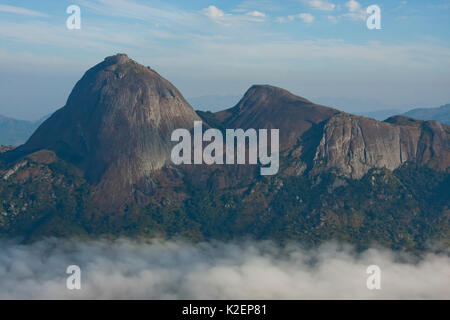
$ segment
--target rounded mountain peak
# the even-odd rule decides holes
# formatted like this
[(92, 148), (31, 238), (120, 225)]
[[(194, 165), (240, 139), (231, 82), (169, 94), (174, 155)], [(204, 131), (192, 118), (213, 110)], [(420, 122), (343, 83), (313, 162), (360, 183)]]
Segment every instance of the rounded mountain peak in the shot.
[(172, 131), (179, 128), (192, 128), (195, 120), (199, 120), (198, 116), (174, 85), (154, 71), (132, 60), (125, 54), (117, 54), (106, 59), (86, 72), (75, 86), (69, 97), (65, 106), (56, 112), (42, 124), (25, 145), (21, 147), (21, 151), (30, 152), (42, 149), (54, 150), (58, 154), (78, 166), (84, 172), (87, 179), (96, 183), (105, 177), (120, 179), (119, 184), (125, 185), (134, 183), (141, 178), (162, 167), (169, 161), (172, 144), (170, 137)]
[(316, 104), (304, 98), (295, 95), (287, 90), (277, 87), (269, 85), (253, 85), (245, 94), (235, 107), (217, 113), (217, 117), (223, 121), (225, 126), (247, 129), (250, 128), (272, 128), (280, 130), (281, 149), (287, 148), (295, 144), (298, 138), (305, 132), (315, 125), (330, 118), (338, 112), (337, 110)]
[(267, 85), (254, 85), (249, 88), (245, 94), (242, 100), (251, 100), (255, 102), (255, 99), (261, 103), (269, 101), (274, 101), (282, 99), (301, 101), (305, 103), (311, 103), (310, 101), (304, 98), (297, 96), (293, 94), (287, 90), (282, 88), (265, 84)]

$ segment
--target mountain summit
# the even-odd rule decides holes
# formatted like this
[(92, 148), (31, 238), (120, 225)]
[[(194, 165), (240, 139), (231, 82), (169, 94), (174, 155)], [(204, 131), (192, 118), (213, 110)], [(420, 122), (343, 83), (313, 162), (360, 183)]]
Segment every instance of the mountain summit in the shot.
[(233, 128), (280, 128), (280, 150), (286, 152), (287, 159), (292, 160), (298, 168), (296, 172), (308, 171), (335, 170), (346, 176), (358, 179), (367, 174), (371, 168), (386, 168), (393, 171), (406, 162), (413, 162), (423, 165), (428, 165), (441, 170), (446, 170), (450, 164), (449, 141), (450, 128), (433, 121), (416, 121), (412, 119), (405, 121), (388, 121), (382, 122), (359, 116), (355, 116), (338, 110), (316, 104), (304, 98), (295, 95), (286, 90), (268, 85), (253, 85), (235, 107), (213, 114), (222, 127)]
[(199, 119), (195, 112), (180, 93), (171, 83), (149, 68), (139, 64), (123, 53), (105, 58), (103, 62), (88, 70), (72, 91), (65, 106), (53, 114), (32, 136), (25, 145), (19, 148), (19, 152), (29, 153), (42, 149), (51, 150), (64, 159), (74, 164), (84, 172), (84, 176), (91, 182), (95, 183), (106, 177), (122, 185), (129, 185), (135, 183), (141, 178), (162, 167), (170, 158), (170, 135), (173, 130), (179, 128), (192, 128), (194, 120)]
[(329, 119), (340, 111), (331, 108), (315, 104), (307, 99), (297, 96), (284, 89), (268, 85), (254, 85), (247, 90), (244, 96), (235, 107), (216, 113), (216, 117), (225, 123), (224, 125), (231, 128), (280, 128), (281, 149), (286, 149), (293, 146), (301, 135), (308, 130), (314, 125)]

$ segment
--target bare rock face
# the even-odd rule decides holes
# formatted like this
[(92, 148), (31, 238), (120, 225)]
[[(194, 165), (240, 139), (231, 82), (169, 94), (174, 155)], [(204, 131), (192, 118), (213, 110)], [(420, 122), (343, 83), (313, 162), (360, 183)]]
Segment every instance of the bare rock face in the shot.
[(72, 91), (65, 106), (59, 110), (40, 126), (26, 144), (19, 148), (22, 153), (29, 153), (42, 149), (53, 150), (59, 156), (80, 168), (87, 180), (94, 184), (100, 182), (106, 185), (105, 190), (121, 189), (135, 183), (144, 177), (149, 176), (168, 162), (171, 148), (170, 135), (173, 130), (179, 128), (192, 128), (194, 121), (199, 119), (195, 112), (173, 85), (154, 71), (137, 63), (124, 54), (119, 54), (107, 58), (101, 63), (88, 70)]
[(450, 128), (433, 121), (417, 121), (402, 117), (390, 119), (386, 122), (381, 122), (371, 119), (344, 114), (340, 114), (330, 119), (324, 127), (322, 137), (316, 151), (314, 160), (316, 169), (335, 168), (344, 175), (354, 178), (361, 178), (372, 168), (386, 168), (390, 170), (394, 170), (407, 161), (415, 162), (421, 165), (429, 165), (443, 171), (449, 167), (450, 159), (449, 153), (450, 149)]
[(419, 121), (399, 116), (393, 117), (383, 122), (363, 117), (356, 116), (323, 106), (315, 104), (308, 100), (294, 95), (283, 89), (267, 85), (255, 85), (250, 88), (235, 107), (214, 114), (225, 128), (268, 128), (276, 128), (280, 130), (280, 150), (286, 155), (286, 159), (292, 161), (284, 173), (298, 175), (310, 170), (317, 172), (332, 169), (345, 176), (358, 179), (362, 177), (372, 168), (386, 168), (392, 171), (408, 161), (430, 166), (440, 170), (446, 170), (450, 163), (450, 128), (435, 121)]
[(437, 121), (431, 120), (431, 121), (422, 121), (422, 135), (419, 141), (417, 149), (417, 162), (423, 165), (426, 164), (440, 170), (447, 170), (450, 165), (450, 126), (438, 123)]

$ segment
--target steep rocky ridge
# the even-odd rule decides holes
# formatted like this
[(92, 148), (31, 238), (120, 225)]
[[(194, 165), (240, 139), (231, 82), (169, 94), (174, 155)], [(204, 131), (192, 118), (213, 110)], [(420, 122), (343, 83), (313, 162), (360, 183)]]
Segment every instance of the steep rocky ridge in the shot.
[(440, 170), (445, 170), (449, 167), (450, 159), (450, 127), (440, 124), (435, 121), (416, 121), (408, 119), (396, 120), (391, 118), (386, 122), (381, 122), (367, 118), (349, 115), (336, 115), (328, 121), (324, 127), (323, 133), (314, 158), (314, 167), (323, 169), (336, 168), (345, 175), (354, 178), (360, 178), (373, 168), (386, 168), (392, 171), (408, 161), (415, 162), (421, 165), (428, 165)]
[(356, 116), (323, 106), (317, 105), (304, 98), (296, 96), (283, 89), (266, 85), (258, 85), (250, 88), (239, 103), (235, 107), (216, 113), (212, 122), (220, 122), (223, 127), (240, 128), (278, 128), (280, 132), (280, 147), (286, 157), (292, 159), (299, 170), (289, 168), (288, 172), (304, 173), (308, 169), (314, 172), (335, 169), (342, 175), (358, 179), (365, 175), (371, 168), (386, 168), (393, 171), (407, 161), (416, 162), (421, 165), (428, 165), (440, 170), (446, 170), (450, 163), (450, 127), (440, 124), (435, 121), (418, 121), (404, 117), (394, 117), (382, 122), (368, 118)]

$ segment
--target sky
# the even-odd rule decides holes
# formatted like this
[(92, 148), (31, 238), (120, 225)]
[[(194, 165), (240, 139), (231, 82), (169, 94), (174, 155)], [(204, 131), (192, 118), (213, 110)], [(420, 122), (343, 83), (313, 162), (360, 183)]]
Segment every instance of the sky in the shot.
[[(87, 69), (116, 53), (126, 53), (133, 59), (156, 70), (180, 89), (186, 98), (216, 95), (223, 96), (241, 96), (252, 84), (269, 84), (279, 86), (313, 101), (357, 113), (393, 108), (434, 107), (450, 102), (450, 0), (411, 1), (387, 0), (232, 0), (213, 1), (195, 0), (148, 1), (138, 0), (38, 0), (0, 0), (0, 114), (26, 120), (36, 120), (63, 106), (71, 90)], [(381, 30), (368, 30), (366, 23), (367, 17), (366, 8), (374, 3), (381, 8)], [(69, 15), (66, 10), (69, 5), (78, 5), (81, 10), (81, 29), (69, 30), (66, 25)]]

